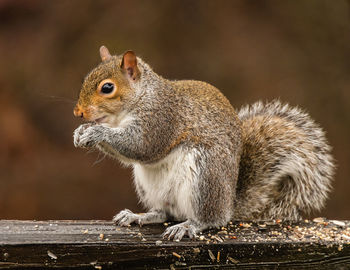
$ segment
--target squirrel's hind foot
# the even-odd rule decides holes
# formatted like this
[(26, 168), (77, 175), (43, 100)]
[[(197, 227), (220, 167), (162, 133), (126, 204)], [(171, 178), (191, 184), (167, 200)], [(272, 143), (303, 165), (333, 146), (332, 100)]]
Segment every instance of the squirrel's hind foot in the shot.
[(191, 239), (197, 237), (197, 233), (198, 233), (204, 229), (204, 227), (199, 225), (193, 221), (189, 220), (188, 219), (187, 221), (168, 227), (162, 235), (164, 239), (172, 240), (176, 240), (180, 241), (184, 236), (188, 236)]

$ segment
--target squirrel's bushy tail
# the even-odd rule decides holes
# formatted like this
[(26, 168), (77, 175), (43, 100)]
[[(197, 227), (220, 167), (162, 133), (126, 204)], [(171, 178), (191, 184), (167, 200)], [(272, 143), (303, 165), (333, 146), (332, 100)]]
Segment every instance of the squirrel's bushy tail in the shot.
[(333, 158), (330, 154), (331, 149), (326, 140), (323, 130), (304, 112), (298, 108), (283, 104), (278, 101), (264, 104), (260, 102), (241, 108), (238, 114), (243, 126), (243, 152), (241, 157), (239, 175), (237, 185), (237, 197), (234, 217), (238, 219), (269, 219), (274, 218), (299, 219), (302, 213), (308, 213), (314, 210), (320, 210), (324, 205), (331, 187), (331, 180), (333, 176), (334, 166)]

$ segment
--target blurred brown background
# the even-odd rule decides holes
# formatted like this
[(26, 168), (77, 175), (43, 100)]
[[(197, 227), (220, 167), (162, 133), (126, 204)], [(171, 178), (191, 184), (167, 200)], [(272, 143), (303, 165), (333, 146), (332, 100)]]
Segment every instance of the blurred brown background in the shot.
[(76, 1), (0, 0), (0, 219), (110, 219), (119, 209), (128, 208), (136, 211), (140, 210), (133, 188), (130, 170), (107, 158), (99, 162), (98, 153), (87, 153), (83, 150), (74, 148), (72, 141), (73, 130), (80, 124), (79, 119), (74, 119), (72, 111), (83, 76), (99, 62), (98, 47), (105, 43), (111, 52), (119, 54), (128, 49), (133, 49), (151, 65), (159, 74), (171, 79), (196, 79), (206, 81), (220, 88), (236, 108), (260, 99), (269, 100), (276, 98), (304, 108), (318, 121), (327, 132), (338, 166), (333, 192), (324, 211), (316, 214), (339, 219), (350, 219), (350, 166), (350, 2), (339, 0), (277, 1), (102, 1), (86, 0)]

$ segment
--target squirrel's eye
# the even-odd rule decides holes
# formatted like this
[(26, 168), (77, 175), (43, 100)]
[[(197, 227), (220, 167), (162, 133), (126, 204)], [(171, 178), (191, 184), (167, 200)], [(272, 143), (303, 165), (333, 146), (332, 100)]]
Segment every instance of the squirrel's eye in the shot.
[(109, 78), (100, 82), (96, 89), (98, 94), (104, 98), (113, 98), (117, 96), (117, 86), (115, 82), (111, 79)]
[(105, 94), (109, 94), (112, 93), (115, 87), (113, 83), (108, 83), (110, 82), (103, 84), (101, 88), (101, 93)]

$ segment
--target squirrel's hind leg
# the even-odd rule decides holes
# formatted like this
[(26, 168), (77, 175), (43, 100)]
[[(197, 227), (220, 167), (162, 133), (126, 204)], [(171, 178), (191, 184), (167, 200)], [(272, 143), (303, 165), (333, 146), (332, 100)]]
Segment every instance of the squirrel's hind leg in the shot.
[(166, 213), (164, 211), (158, 210), (152, 210), (146, 213), (136, 214), (131, 211), (127, 209), (125, 209), (118, 213), (113, 219), (113, 220), (117, 225), (122, 226), (127, 226), (133, 223), (139, 224), (140, 226), (144, 224), (161, 223), (165, 221), (166, 221), (167, 217)]
[[(180, 240), (185, 236), (191, 238), (195, 238), (196, 234), (210, 227), (224, 226), (228, 223), (232, 216), (235, 184), (235, 174), (237, 174), (238, 164), (237, 160), (231, 157), (223, 159), (221, 153), (225, 152), (226, 146), (220, 146), (211, 148), (197, 149), (201, 154), (196, 157), (195, 162), (191, 163), (194, 166), (189, 169), (193, 172), (196, 181), (193, 180), (191, 205), (192, 208), (191, 215), (186, 215), (186, 221), (167, 228), (162, 236), (167, 239)], [(188, 181), (191, 179), (185, 179)]]

